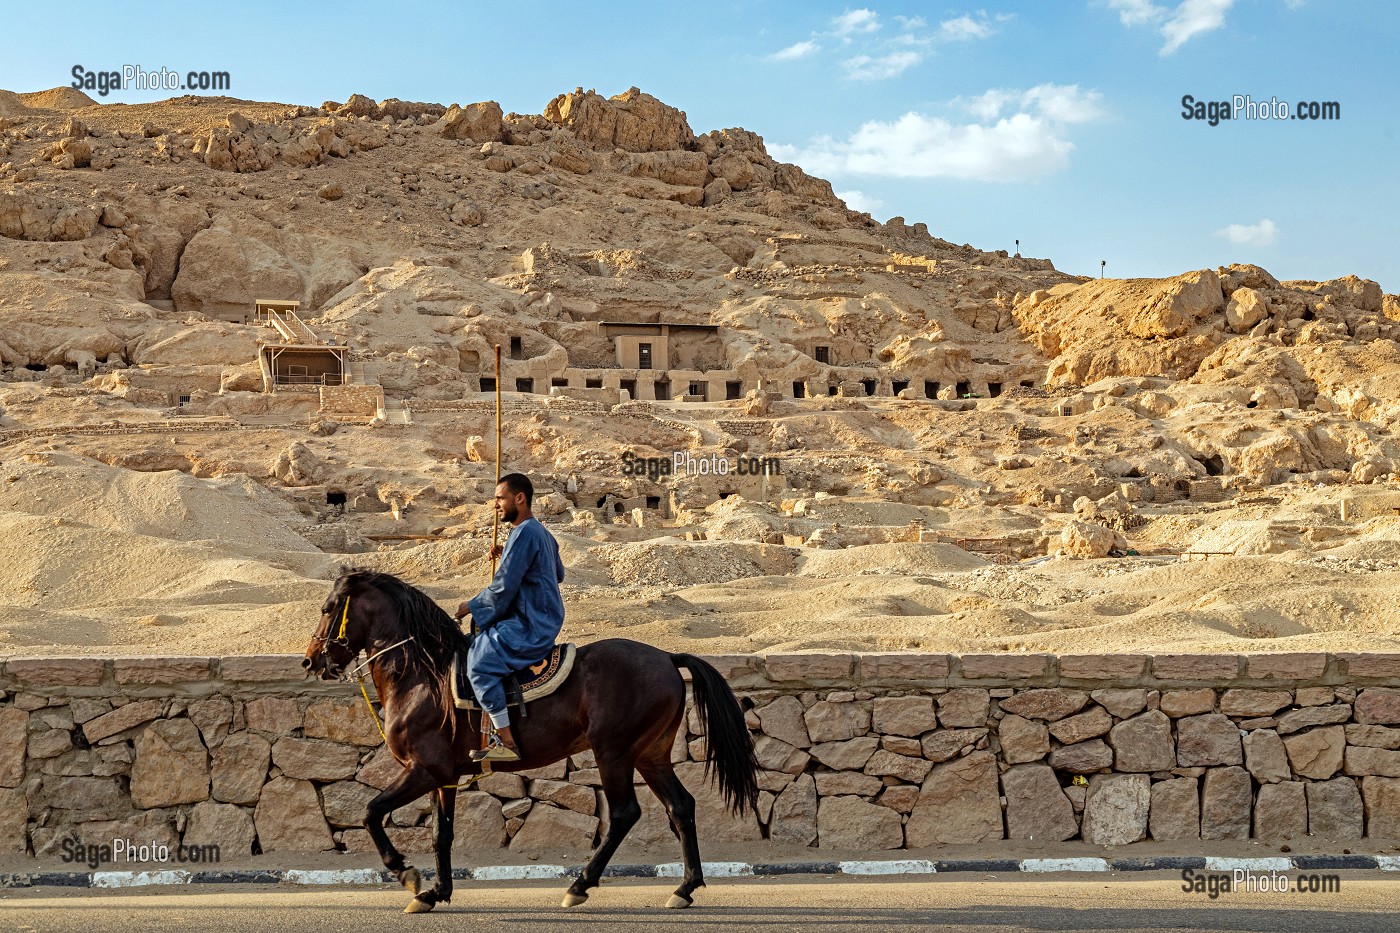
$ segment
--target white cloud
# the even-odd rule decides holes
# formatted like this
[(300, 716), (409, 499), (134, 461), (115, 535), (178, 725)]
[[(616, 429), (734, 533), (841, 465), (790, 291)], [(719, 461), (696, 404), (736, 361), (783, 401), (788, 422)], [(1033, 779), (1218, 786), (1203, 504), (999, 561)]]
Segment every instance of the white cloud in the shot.
[(1159, 54), (1168, 55), (1194, 36), (1217, 29), (1224, 25), (1224, 16), (1235, 0), (1185, 0), (1177, 8), (1173, 16), (1162, 26), (1161, 32), (1168, 40)]
[(815, 41), (808, 40), (795, 43), (769, 56), (772, 61), (787, 61), (794, 60), (808, 56), (820, 50), (821, 46)]
[(1277, 241), (1277, 227), (1271, 219), (1264, 219), (1253, 225), (1232, 224), (1215, 231), (1215, 235), (1223, 237), (1236, 244), (1255, 246), (1271, 246)]
[(1102, 95), (1093, 91), (1083, 91), (1076, 85), (1059, 85), (1043, 84), (1030, 89), (1022, 95), (1022, 104), (1033, 109), (1049, 120), (1064, 123), (1079, 123), (1090, 122), (1104, 116), (1099, 104)]
[[(1225, 16), (1236, 0), (1183, 0), (1174, 7), (1156, 5), (1149, 0), (1107, 0), (1109, 7), (1118, 12), (1121, 24), (1131, 27), (1150, 23), (1157, 26), (1157, 30), (1166, 40), (1159, 54), (1170, 55), (1195, 36), (1216, 30), (1225, 24)], [(1294, 0), (1285, 0), (1291, 5)]]
[(1016, 104), (1024, 111), (1032, 111), (1052, 122), (1065, 123), (1081, 123), (1096, 120), (1104, 115), (1100, 106), (1101, 94), (1094, 91), (1084, 91), (1077, 85), (1062, 85), (1042, 84), (1025, 91), (991, 89), (971, 99), (957, 99), (957, 103), (982, 120), (989, 121), (997, 119), (1010, 104)]
[(1122, 25), (1131, 26), (1154, 21), (1164, 16), (1166, 12), (1164, 8), (1156, 6), (1148, 0), (1108, 0), (1109, 7), (1118, 11)]
[(884, 206), (882, 201), (859, 190), (848, 190), (850, 191), (836, 192), (836, 196), (846, 203), (849, 208), (853, 210), (872, 214)]
[(832, 23), (834, 35), (841, 37), (846, 37), (853, 34), (873, 32), (879, 28), (878, 16), (874, 11), (862, 8), (854, 10), (850, 10), (833, 19)]
[(842, 63), (848, 78), (859, 80), (874, 80), (894, 77), (921, 61), (923, 57), (921, 53), (913, 51), (899, 51), (876, 57), (865, 55), (859, 55), (847, 60)]
[(990, 89), (982, 94), (965, 101), (959, 101), (972, 113), (979, 118), (985, 120), (995, 120), (1006, 106), (1016, 99), (1016, 93), (1011, 91), (998, 89)]
[(1067, 137), (1066, 126), (1101, 118), (1100, 94), (1071, 85), (1041, 85), (1026, 91), (992, 90), (971, 99), (952, 102), (977, 114), (979, 122), (957, 123), (939, 116), (910, 112), (894, 121), (868, 121), (845, 141), (824, 137), (815, 139), (806, 147), (770, 145), (775, 157), (800, 164), (805, 170), (824, 177), (866, 175), (910, 178), (946, 178), (994, 182), (1024, 182), (1048, 176), (1067, 168), (1074, 145)]
[(911, 30), (921, 28), (926, 25), (926, 21), (923, 17), (915, 16), (910, 17), (896, 14), (895, 18), (904, 29)]
[(965, 15), (941, 22), (939, 28), (939, 36), (946, 41), (964, 41), (987, 38), (995, 32), (995, 28), (991, 24), (983, 12), (978, 19), (969, 15)]

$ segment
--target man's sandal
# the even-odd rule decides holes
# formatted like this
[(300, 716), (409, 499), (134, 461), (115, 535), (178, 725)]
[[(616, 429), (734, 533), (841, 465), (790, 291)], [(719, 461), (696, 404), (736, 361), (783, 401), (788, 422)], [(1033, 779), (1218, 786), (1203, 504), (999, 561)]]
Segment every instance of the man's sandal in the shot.
[(469, 757), (474, 761), (520, 761), (521, 757), (519, 753), (502, 742), (496, 733), (491, 733), (486, 748), (470, 752)]

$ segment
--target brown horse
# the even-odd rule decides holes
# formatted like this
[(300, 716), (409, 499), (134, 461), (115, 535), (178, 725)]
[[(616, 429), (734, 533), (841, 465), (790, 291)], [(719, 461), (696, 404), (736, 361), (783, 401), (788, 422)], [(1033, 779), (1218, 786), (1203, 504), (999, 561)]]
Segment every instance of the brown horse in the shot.
[[(450, 858), (456, 790), (462, 776), (479, 774), (482, 766), (467, 756), (479, 743), (480, 714), (455, 710), (450, 689), (451, 660), (469, 644), (456, 622), (424, 593), (389, 574), (349, 567), (337, 577), (303, 661), (304, 668), (326, 680), (348, 676), (347, 669), (363, 650), (384, 711), (387, 747), (405, 770), (368, 804), (365, 824), (386, 866), (415, 896), (407, 912), (422, 912), (450, 899), (453, 884)], [(685, 712), (686, 694), (679, 667), (690, 670), (698, 717), (707, 738), (706, 775), (715, 780), (729, 808), (736, 814), (755, 808), (757, 762), (741, 708), (726, 682), (712, 666), (693, 655), (668, 653), (630, 640), (611, 639), (580, 646), (572, 672), (555, 694), (530, 702), (528, 717), (514, 719), (514, 730), (523, 760), (492, 765), (495, 772), (538, 768), (592, 748), (610, 813), (604, 839), (563, 898), (566, 908), (583, 903), (641, 812), (631, 776), (635, 769), (662, 803), (682, 849), (685, 875), (666, 906), (690, 907), (694, 890), (704, 885), (694, 817), (694, 799), (676, 776), (670, 758), (675, 734)], [(436, 882), (431, 890), (421, 891), (421, 876), (392, 845), (383, 828), (385, 815), (431, 792), (435, 822)]]

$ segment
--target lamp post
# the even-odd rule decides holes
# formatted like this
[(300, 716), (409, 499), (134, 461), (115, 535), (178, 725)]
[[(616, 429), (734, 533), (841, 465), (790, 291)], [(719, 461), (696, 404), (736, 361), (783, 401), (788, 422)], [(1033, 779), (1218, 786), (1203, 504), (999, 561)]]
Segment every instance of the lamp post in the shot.
[(1101, 260), (1101, 267), (1100, 278), (1102, 279), (1104, 276), (1104, 271), (1106, 264), (1106, 260)]
[(1015, 239), (1015, 255), (1018, 259), (1020, 255), (1019, 246), (1019, 239)]

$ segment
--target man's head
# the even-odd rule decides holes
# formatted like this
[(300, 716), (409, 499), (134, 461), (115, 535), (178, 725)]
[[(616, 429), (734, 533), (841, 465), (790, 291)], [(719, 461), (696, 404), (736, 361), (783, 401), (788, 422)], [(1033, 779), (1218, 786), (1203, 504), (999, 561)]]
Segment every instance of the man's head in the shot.
[(506, 522), (513, 524), (531, 517), (531, 506), (533, 495), (533, 486), (528, 477), (520, 473), (511, 473), (502, 477), (496, 489), (494, 501), (497, 514)]

